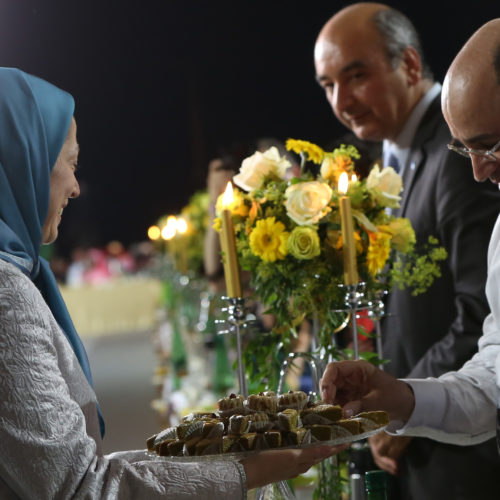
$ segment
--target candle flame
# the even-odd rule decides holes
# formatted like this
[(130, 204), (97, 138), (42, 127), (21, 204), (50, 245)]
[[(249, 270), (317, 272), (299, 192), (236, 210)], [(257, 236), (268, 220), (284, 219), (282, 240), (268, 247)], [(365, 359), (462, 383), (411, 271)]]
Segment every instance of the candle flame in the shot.
[(224, 192), (222, 200), (223, 209), (229, 209), (232, 204), (234, 200), (233, 190), (232, 185), (233, 184), (229, 181)]
[(180, 217), (179, 217), (176, 222), (176, 232), (182, 235), (186, 233), (188, 229), (188, 225), (187, 222), (184, 218)]
[(161, 231), (159, 227), (155, 225), (148, 227), (148, 231), (147, 233), (149, 238), (154, 241), (159, 239), (161, 235)]
[(351, 181), (352, 182), (356, 182), (358, 179), (356, 174), (352, 174)]
[(340, 175), (338, 183), (338, 189), (339, 193), (344, 194), (347, 192), (348, 186), (348, 175), (345, 171)]

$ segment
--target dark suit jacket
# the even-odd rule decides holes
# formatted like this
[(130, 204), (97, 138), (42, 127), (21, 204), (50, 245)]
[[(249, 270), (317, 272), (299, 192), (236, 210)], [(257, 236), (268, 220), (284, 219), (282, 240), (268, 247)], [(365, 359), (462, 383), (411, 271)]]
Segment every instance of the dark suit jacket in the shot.
[[(386, 311), (389, 315), (382, 321), (383, 357), (391, 361), (385, 366), (388, 372), (398, 377), (415, 378), (436, 377), (448, 371), (460, 368), (477, 350), (477, 342), (482, 332), (482, 323), (489, 310), (484, 292), (487, 272), (487, 248), (493, 225), (500, 211), (500, 191), (490, 182), (480, 183), (474, 182), (470, 160), (448, 150), (446, 146), (450, 139), (450, 133), (441, 113), (439, 96), (429, 108), (420, 125), (414, 139), (408, 165), (403, 175), (404, 189), (400, 208), (395, 215), (409, 218), (416, 232), (417, 242), (426, 242), (429, 235), (436, 236), (448, 252), (448, 258), (442, 266), (442, 275), (425, 294), (413, 297), (410, 291), (393, 290), (389, 296)], [(407, 498), (431, 500), (455, 499), (497, 498), (489, 488), (497, 484), (500, 473), (500, 461), (493, 442), (473, 447), (450, 446), (424, 439), (414, 439), (404, 456), (408, 472), (402, 479), (409, 481)]]

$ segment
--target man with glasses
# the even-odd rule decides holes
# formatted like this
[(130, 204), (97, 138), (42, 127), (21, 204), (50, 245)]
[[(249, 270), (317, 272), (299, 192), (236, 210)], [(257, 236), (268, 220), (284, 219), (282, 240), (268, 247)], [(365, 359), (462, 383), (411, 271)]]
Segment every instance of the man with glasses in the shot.
[[(440, 87), (425, 62), (418, 35), (410, 21), (400, 12), (380, 4), (360, 3), (343, 9), (330, 19), (320, 32), (315, 47), (316, 76), (337, 118), (361, 139), (383, 142), (383, 163), (399, 170), (404, 184), (401, 206), (395, 214), (411, 220), (419, 242), (426, 242), (430, 235), (436, 236), (448, 252), (449, 258), (442, 267), (442, 275), (425, 294), (415, 297), (408, 291), (392, 290), (387, 303), (387, 316), (382, 323), (383, 357), (390, 360), (385, 370), (394, 376), (415, 378), (436, 377), (458, 368), (476, 352), (483, 321), (489, 311), (484, 293), (487, 245), (500, 205), (500, 192), (491, 185), (474, 183), (466, 160), (446, 148), (451, 136), (440, 109)], [(448, 498), (475, 498), (477, 483), (482, 485), (483, 499), (496, 494), (494, 477), (500, 473), (500, 464), (493, 440), (483, 445), (465, 448), (446, 445), (425, 439), (398, 438), (382, 434), (369, 440), (376, 464), (401, 479), (394, 486), (391, 498), (443, 499)], [(454, 486), (456, 495), (450, 496), (450, 485)]]
[[(443, 442), (464, 445), (483, 442), (496, 434), (500, 450), (499, 415), (498, 411), (500, 379), (500, 216), (493, 230), (488, 251), (488, 274), (486, 293), (491, 311), (484, 323), (482, 336), (479, 341), (479, 352), (458, 371), (448, 373), (440, 377), (423, 380), (398, 380), (365, 362), (349, 362), (332, 363), (327, 367), (321, 382), (322, 397), (327, 401), (334, 400), (344, 405), (345, 415), (376, 409), (385, 409), (391, 416), (390, 431), (415, 436), (426, 436)], [(497, 186), (500, 182), (500, 19), (495, 19), (481, 27), (462, 48), (447, 73), (443, 87), (442, 110), (453, 138), (448, 148), (470, 158), (475, 179), (480, 182), (489, 180)], [(484, 493), (482, 482), (477, 481), (475, 498), (498, 498), (498, 493), (492, 497)], [(449, 492), (444, 498), (454, 498), (452, 481), (449, 485)]]
[[(453, 139), (448, 145), (448, 148), (453, 151), (459, 154), (468, 158), (472, 158), (472, 155), (476, 156), (480, 158), (484, 158), (488, 159), (492, 161), (498, 161), (498, 157), (494, 154), (500, 149), (500, 140), (489, 149), (479, 149), (469, 148), (460, 144), (457, 140)], [(493, 182), (498, 183), (498, 180)], [(484, 141), (483, 137), (481, 141)], [(479, 139), (475, 139), (476, 141)]]

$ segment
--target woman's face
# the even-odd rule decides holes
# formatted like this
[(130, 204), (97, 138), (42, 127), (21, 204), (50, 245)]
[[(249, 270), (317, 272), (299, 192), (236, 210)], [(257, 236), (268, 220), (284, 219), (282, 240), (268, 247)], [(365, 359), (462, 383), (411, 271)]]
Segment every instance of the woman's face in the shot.
[(78, 181), (76, 180), (75, 173), (77, 165), (79, 149), (76, 137), (76, 123), (74, 118), (73, 118), (65, 141), (50, 176), (50, 194), (48, 214), (42, 229), (42, 244), (48, 244), (53, 242), (58, 236), (58, 226), (61, 220), (63, 209), (67, 206), (69, 199), (79, 196), (80, 192)]

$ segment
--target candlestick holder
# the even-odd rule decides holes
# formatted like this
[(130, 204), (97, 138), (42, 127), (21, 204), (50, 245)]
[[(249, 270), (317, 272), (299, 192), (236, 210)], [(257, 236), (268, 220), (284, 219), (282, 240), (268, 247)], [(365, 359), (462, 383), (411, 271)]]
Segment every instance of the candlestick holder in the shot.
[(321, 375), (325, 368), (325, 364), (319, 355), (306, 352), (293, 352), (288, 354), (287, 358), (282, 362), (277, 390), (277, 394), (282, 394), (286, 378), (286, 375), (289, 369), (293, 364), (294, 359), (301, 358), (305, 359), (309, 364), (311, 371), (313, 389), (309, 394), (309, 400), (314, 401), (319, 393), (319, 382)]
[(253, 315), (247, 315), (245, 300), (243, 297), (223, 297), (229, 306), (222, 308), (222, 312), (227, 313), (227, 319), (223, 320), (217, 320), (218, 334), (235, 334), (236, 340), (237, 364), (239, 387), (240, 394), (247, 398), (248, 394), (248, 389), (242, 355), (241, 329), (247, 328), (249, 322), (255, 319)]
[[(379, 359), (383, 359), (383, 352), (381, 331), (381, 327), (380, 322), (381, 318), (385, 316), (385, 310), (384, 297), (388, 294), (387, 290), (377, 290), (373, 293), (373, 297), (368, 301), (368, 315), (370, 319), (372, 319), (375, 325), (376, 339), (376, 349)], [(385, 370), (382, 364), (378, 367), (382, 370)]]
[(368, 304), (365, 299), (365, 282), (360, 282), (355, 284), (349, 285), (340, 284), (338, 285), (344, 292), (344, 301), (345, 307), (335, 310), (335, 312), (346, 312), (350, 313), (350, 318), (352, 333), (353, 343), (354, 359), (359, 359), (359, 353), (358, 338), (357, 334), (358, 330), (357, 325), (357, 311), (368, 307)]

